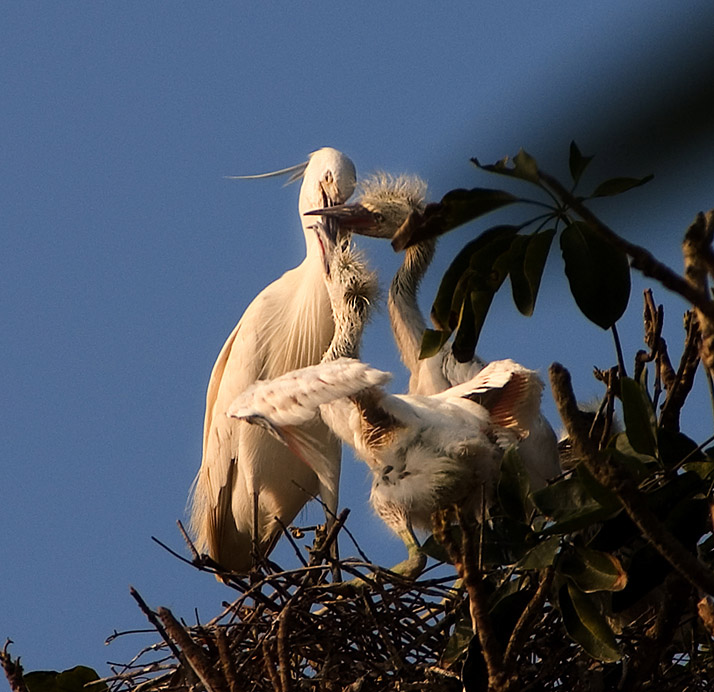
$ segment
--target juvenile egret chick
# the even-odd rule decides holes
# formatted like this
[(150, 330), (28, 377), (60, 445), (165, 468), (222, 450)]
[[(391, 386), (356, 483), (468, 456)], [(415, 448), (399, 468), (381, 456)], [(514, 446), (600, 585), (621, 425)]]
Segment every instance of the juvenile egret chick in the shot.
[(407, 546), (409, 558), (392, 569), (413, 578), (423, 569), (426, 557), (421, 553), (414, 528), (428, 529), (433, 511), (456, 504), (478, 514), (483, 502), (489, 503), (503, 453), (507, 448), (525, 437), (539, 411), (542, 383), (536, 373), (509, 361), (494, 361), (468, 382), (432, 396), (410, 395), (389, 395), (381, 387), (390, 375), (369, 367), (357, 360), (342, 358), (287, 374), (270, 382), (258, 382), (235, 399), (228, 412), (230, 416), (264, 424), (307, 459), (315, 455), (307, 440), (292, 429), (319, 413), (368, 466), (372, 473), (371, 503), (376, 512)]
[[(406, 249), (403, 260), (390, 285), (388, 302), (391, 326), (402, 360), (410, 372), (409, 394), (429, 395), (444, 391), (448, 388), (471, 380), (486, 365), (477, 355), (470, 361), (461, 363), (454, 357), (450, 343), (445, 344), (437, 354), (431, 358), (419, 359), (422, 335), (427, 325), (417, 302), (418, 288), (434, 256), (435, 239), (428, 239)], [(362, 193), (357, 204), (338, 205), (329, 209), (315, 210), (309, 213), (326, 215), (337, 220), (341, 227), (362, 235), (385, 238), (390, 238), (413, 211), (423, 212), (425, 207), (426, 183), (418, 177), (405, 175), (395, 176), (379, 172), (361, 182)], [(519, 445), (518, 450), (528, 472), (533, 490), (543, 487), (548, 480), (560, 474), (561, 470), (555, 433), (543, 415), (539, 414), (533, 421), (529, 434)]]
[(230, 403), (254, 381), (271, 379), (298, 368), (319, 363), (335, 332), (331, 306), (325, 282), (330, 243), (334, 243), (334, 222), (320, 223), (316, 217), (303, 215), (311, 209), (345, 203), (355, 188), (355, 167), (348, 157), (333, 148), (323, 148), (313, 153), (306, 164), (288, 170), (304, 169), (299, 198), (300, 219), (306, 244), (306, 256), (302, 263), (270, 284), (251, 302), (223, 347), (211, 373), (206, 400), (202, 462), (193, 487), (191, 502), (191, 526), (198, 550), (207, 553), (222, 566), (237, 572), (247, 572), (253, 564), (254, 552), (267, 556), (281, 531), (280, 523), (289, 524), (312, 494), (323, 493), (327, 507), (336, 510), (340, 463), (340, 444), (319, 419), (306, 424), (306, 432), (330, 467), (321, 477), (265, 430), (225, 415)]
[(298, 427), (319, 415), (367, 463), (372, 473), (371, 503), (379, 516), (404, 540), (410, 557), (394, 569), (412, 577), (420, 572), (425, 561), (413, 532), (414, 527), (428, 528), (433, 511), (456, 503), (475, 510), (484, 502), (483, 491), (490, 492), (504, 449), (526, 436), (534, 417), (538, 415), (542, 384), (536, 374), (510, 361), (493, 362), (469, 382), (431, 396), (392, 396), (380, 388), (390, 376), (346, 356), (355, 356), (372, 301), (364, 299), (373, 280), (355, 256), (336, 251), (327, 282), (334, 313), (335, 335), (322, 363), (286, 374), (272, 381), (256, 382), (233, 401), (227, 415), (263, 425), (315, 468), (329, 469), (329, 464)]

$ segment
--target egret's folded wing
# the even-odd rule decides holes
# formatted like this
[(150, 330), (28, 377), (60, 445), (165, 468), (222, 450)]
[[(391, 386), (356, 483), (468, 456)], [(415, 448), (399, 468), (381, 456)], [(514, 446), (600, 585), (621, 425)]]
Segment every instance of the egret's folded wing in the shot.
[(341, 358), (333, 361), (295, 370), (273, 380), (256, 382), (236, 398), (228, 409), (227, 414), (232, 417), (246, 419), (261, 417), (275, 427), (299, 425), (312, 419), (316, 414), (320, 405), (355, 394), (364, 389), (385, 384), (392, 375), (373, 368), (355, 359)]

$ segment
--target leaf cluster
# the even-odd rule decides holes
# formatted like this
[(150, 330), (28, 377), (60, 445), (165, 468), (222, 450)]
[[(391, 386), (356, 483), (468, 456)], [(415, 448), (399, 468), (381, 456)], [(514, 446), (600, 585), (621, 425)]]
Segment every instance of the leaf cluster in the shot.
[[(570, 205), (545, 182), (534, 158), (522, 150), (511, 160), (504, 159), (494, 164), (483, 165), (475, 157), (471, 161), (481, 170), (525, 181), (538, 189), (543, 199), (535, 200), (518, 196), (502, 189), (480, 188), (451, 190), (439, 202), (428, 205), (423, 213), (414, 212), (394, 236), (393, 244), (397, 250), (445, 233), (503, 207), (515, 204), (538, 208), (540, 212), (518, 225), (497, 225), (484, 231), (461, 250), (444, 275), (432, 307), (431, 316), (435, 328), (426, 330), (422, 341), (421, 358), (433, 356), (454, 333), (453, 351), (456, 359), (463, 362), (472, 358), (494, 295), (509, 277), (513, 302), (521, 314), (529, 317), (534, 311), (542, 277), (554, 237), (559, 234), (560, 249), (572, 296), (583, 314), (603, 329), (610, 329), (624, 313), (630, 297), (630, 268), (625, 252), (609, 243), (593, 228), (574, 213)], [(648, 182), (652, 176), (639, 179), (620, 177), (600, 182), (589, 195), (575, 197), (578, 202), (619, 194)], [(592, 157), (583, 156), (573, 141), (570, 146), (569, 167), (572, 180), (571, 193), (575, 192)]]

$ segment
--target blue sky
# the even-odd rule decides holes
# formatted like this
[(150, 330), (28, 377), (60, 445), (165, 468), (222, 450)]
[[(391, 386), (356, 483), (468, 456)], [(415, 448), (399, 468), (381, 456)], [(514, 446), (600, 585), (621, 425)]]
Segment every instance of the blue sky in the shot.
[[(127, 661), (147, 640), (131, 636), (103, 646), (111, 631), (141, 628), (147, 624), (127, 592), (132, 583), (152, 606), (164, 605), (191, 621), (195, 607), (205, 621), (234, 593), (176, 561), (150, 540), (152, 534), (181, 550), (175, 520), (183, 517), (188, 489), (199, 464), (205, 387), (218, 350), (249, 302), (265, 285), (302, 259), (303, 241), (297, 214), (297, 186), (284, 188), (279, 181), (228, 182), (222, 176), (265, 171), (297, 163), (320, 146), (334, 146), (353, 158), (359, 175), (378, 169), (418, 173), (429, 181), (433, 200), (453, 187), (506, 184), (473, 169), (469, 156), (489, 163), (525, 146), (547, 170), (565, 177), (570, 139), (597, 156), (585, 185), (613, 175), (656, 175), (649, 185), (595, 207), (615, 228), (680, 268), (679, 240), (696, 212), (713, 207), (714, 127), (678, 143), (668, 134), (693, 116), (685, 107), (662, 125), (651, 115), (645, 128), (638, 117), (646, 106), (665, 113), (678, 104), (678, 90), (696, 83), (710, 48), (714, 13), (709, 2), (543, 2), (280, 3), (6, 2), (0, 11), (0, 64), (4, 79), (0, 107), (0, 299), (2, 307), (0, 429), (2, 433), (0, 638), (11, 637), (27, 669), (62, 669), (81, 663), (107, 673), (106, 661)], [(584, 400), (601, 392), (590, 371), (614, 363), (610, 337), (579, 315), (567, 291), (558, 254), (552, 252), (534, 317), (518, 316), (506, 289), (493, 306), (478, 349), (484, 358), (512, 357), (543, 372), (556, 359), (573, 370), (578, 393)], [(366, 507), (368, 483), (363, 467), (346, 458), (341, 503), (352, 508), (350, 527), (372, 558), (389, 565), (401, 558), (402, 548)], [(395, 392), (407, 386), (382, 312), (376, 316), (364, 340), (363, 359), (395, 373)], [(447, 263), (466, 241), (501, 215), (444, 237), (422, 293), (426, 309)], [(621, 334), (629, 361), (641, 344), (641, 291), (646, 284), (637, 278)], [(674, 356), (679, 354), (682, 302), (655, 287), (655, 297), (666, 305), (666, 334)], [(385, 285), (400, 260), (385, 243), (362, 240)], [(690, 417), (684, 430), (702, 439), (711, 432), (711, 413), (700, 381), (701, 416)], [(291, 565), (291, 553), (280, 546), (275, 558)], [(314, 507), (301, 517), (306, 523), (321, 517)], [(549, 396), (544, 409), (557, 426)]]

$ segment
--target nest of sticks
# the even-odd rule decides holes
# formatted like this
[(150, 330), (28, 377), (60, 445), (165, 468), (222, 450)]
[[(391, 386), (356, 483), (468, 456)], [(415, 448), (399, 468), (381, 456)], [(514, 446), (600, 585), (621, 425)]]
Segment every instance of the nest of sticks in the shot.
[[(454, 586), (454, 576), (435, 579), (407, 580), (370, 562), (357, 546), (361, 559), (334, 559), (330, 549), (344, 525), (347, 510), (341, 514), (328, 537), (318, 537), (307, 561), (295, 545), (301, 564), (298, 568), (285, 570), (269, 560), (262, 560), (247, 580), (221, 570), (219, 566), (196, 553), (191, 563), (203, 571), (214, 573), (239, 594), (217, 617), (207, 623), (188, 626), (165, 608), (151, 609), (134, 589), (131, 593), (160, 637), (160, 641), (143, 649), (128, 664), (113, 664), (114, 675), (104, 679), (112, 692), (137, 692), (141, 690), (183, 691), (203, 688), (212, 692), (249, 692), (301, 690), (437, 690), (445, 692), (462, 689), (459, 673), (449, 670), (444, 654), (467, 596)], [(341, 581), (359, 578), (361, 587), (355, 588)], [(109, 640), (126, 634), (116, 633)]]

